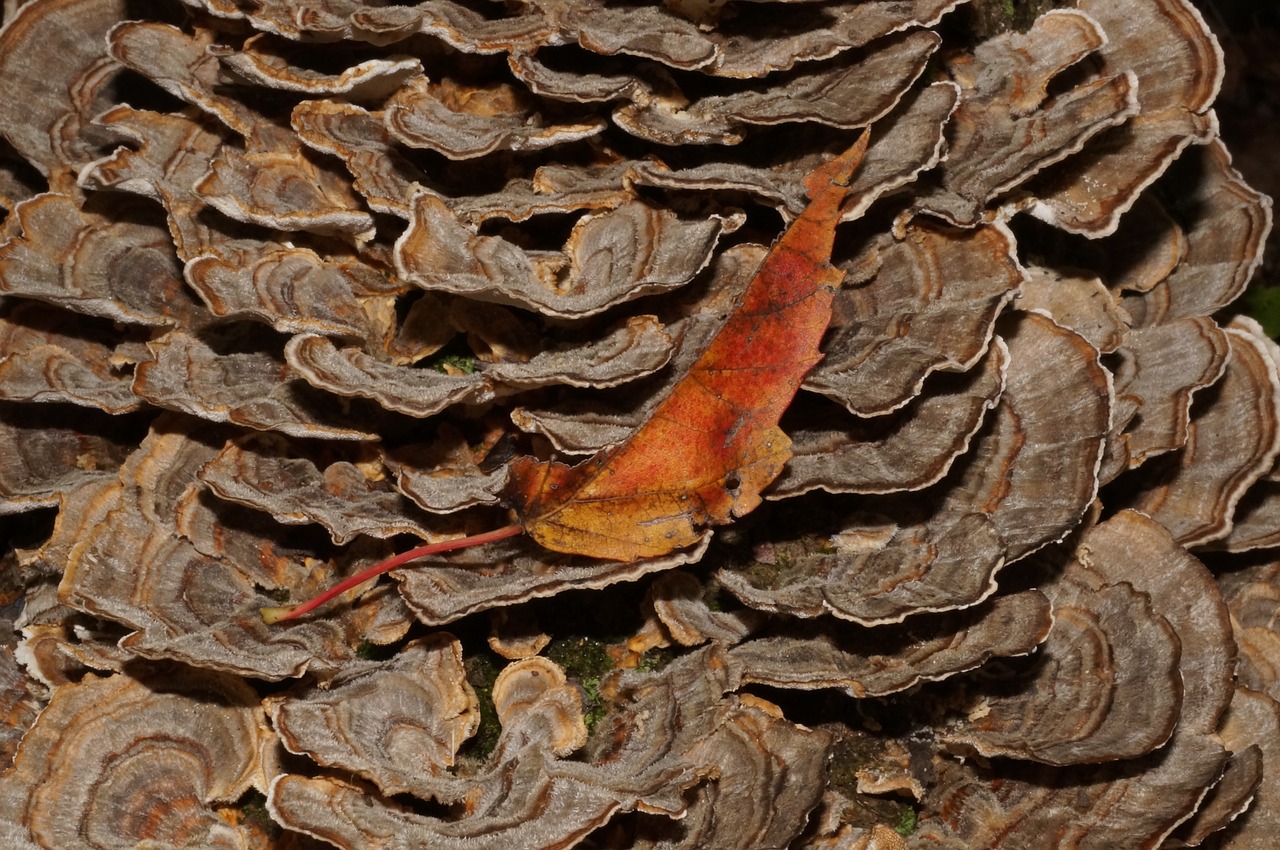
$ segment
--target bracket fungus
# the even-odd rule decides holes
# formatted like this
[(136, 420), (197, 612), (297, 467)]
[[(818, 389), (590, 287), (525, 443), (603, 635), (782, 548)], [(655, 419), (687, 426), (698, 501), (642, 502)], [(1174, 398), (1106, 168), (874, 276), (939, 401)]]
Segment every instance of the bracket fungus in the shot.
[(440, 0), (395, 5), (376, 0), (32, 0), (0, 4), (0, 729), (0, 843), (24, 850), (126, 847), (741, 850), (1272, 847), (1280, 795), (1280, 349), (1241, 307), (1272, 225), (1272, 203), (1235, 171), (1214, 111), (1226, 59), (1192, 0), (1045, 0), (1023, 29), (980, 34), (975, 0), (666, 0)]

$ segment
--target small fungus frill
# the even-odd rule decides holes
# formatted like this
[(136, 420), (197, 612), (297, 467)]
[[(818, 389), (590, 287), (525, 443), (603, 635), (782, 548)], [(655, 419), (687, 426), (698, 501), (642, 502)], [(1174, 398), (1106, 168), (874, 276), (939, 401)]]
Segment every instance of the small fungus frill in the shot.
[[(977, 38), (967, 0), (377, 2), (370, 0), (29, 0), (0, 7), (0, 523), (0, 621), (17, 630), (0, 641), (0, 843), (23, 850), (150, 846), (663, 850), (974, 850), (1046, 847), (1269, 849), (1280, 824), (1280, 349), (1237, 305), (1261, 263), (1273, 207), (1234, 170), (1213, 109), (1225, 57), (1192, 0), (1063, 0), (1022, 30)], [(860, 138), (868, 142), (835, 228), (833, 312), (816, 368), (796, 375), (781, 423), (791, 455), (754, 512), (677, 550), (629, 562), (550, 552), (523, 534), (405, 564), (292, 622), (264, 625), (258, 609), (296, 602), (418, 543), (445, 543), (509, 526), (512, 471), (620, 446), (650, 418), (736, 310), (770, 244), (809, 204), (805, 179)]]
[(221, 817), (249, 788), (263, 789), (266, 775), (274, 769), (268, 744), (271, 737), (256, 695), (247, 684), (227, 676), (155, 668), (149, 675), (94, 677), (60, 687), (23, 741), (12, 768), (0, 778), (0, 810), (6, 822), (25, 826), (35, 846), (67, 848), (127, 847), (150, 843), (247, 849), (257, 837), (253, 831)]

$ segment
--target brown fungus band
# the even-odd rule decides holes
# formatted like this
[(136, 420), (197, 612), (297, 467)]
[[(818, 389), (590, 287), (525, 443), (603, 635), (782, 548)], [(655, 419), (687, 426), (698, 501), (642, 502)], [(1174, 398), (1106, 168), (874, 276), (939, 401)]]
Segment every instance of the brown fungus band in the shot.
[[(1017, 30), (978, 33), (980, 0), (671, 0), (665, 3), (304, 0), (26, 0), (0, 9), (0, 765), (0, 841), (15, 848), (705, 848), (824, 850), (1271, 847), (1280, 805), (1280, 349), (1236, 306), (1262, 262), (1272, 205), (1234, 170), (1213, 106), (1224, 81), (1224, 54), (1191, 0), (1061, 0)], [(572, 462), (624, 446), (694, 374), (721, 403), (720, 373), (761, 373), (752, 332), (708, 371), (704, 354), (755, 291), (771, 245), (791, 226), (835, 236), (806, 266), (831, 302), (817, 366), (798, 370), (761, 403), (784, 409), (755, 511), (634, 561), (551, 551), (510, 525), (513, 494), (540, 462)], [(294, 605), (420, 544), (434, 552), (286, 623), (264, 624), (259, 609)], [(738, 410), (697, 445), (733, 444), (751, 411)], [(715, 484), (738, 492), (749, 457)], [(678, 502), (687, 482), (644, 481)]]

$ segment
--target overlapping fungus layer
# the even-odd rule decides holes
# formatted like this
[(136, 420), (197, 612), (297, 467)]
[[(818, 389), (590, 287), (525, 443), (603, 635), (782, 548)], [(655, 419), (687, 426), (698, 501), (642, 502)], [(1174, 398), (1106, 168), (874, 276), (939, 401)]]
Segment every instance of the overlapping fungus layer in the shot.
[[(964, 0), (608, 3), (597, 0), (443, 0), (387, 5), (356, 0), (36, 0), (5, 4), (0, 70), (0, 509), (18, 542), (3, 556), (4, 604), (21, 601), (17, 635), (0, 650), (0, 836), (13, 848), (648, 848), (1269, 848), (1280, 811), (1280, 349), (1232, 306), (1259, 264), (1272, 206), (1233, 170), (1211, 107), (1223, 77), (1221, 50), (1188, 0), (1080, 0), (982, 43), (966, 33)], [(865, 130), (871, 137), (831, 259), (845, 274), (821, 361), (782, 420), (795, 454), (757, 512), (687, 550), (628, 563), (549, 553), (522, 536), (410, 565), (290, 625), (264, 626), (258, 607), (300, 600), (399, 549), (504, 526), (507, 467), (519, 455), (572, 460), (626, 440), (708, 344), (775, 236), (805, 206), (802, 178)]]

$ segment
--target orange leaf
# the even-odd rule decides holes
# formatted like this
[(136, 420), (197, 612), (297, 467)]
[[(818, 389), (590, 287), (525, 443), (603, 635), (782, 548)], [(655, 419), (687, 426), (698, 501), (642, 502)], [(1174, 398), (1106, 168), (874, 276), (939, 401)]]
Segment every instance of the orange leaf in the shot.
[(508, 490), (525, 531), (543, 547), (560, 552), (626, 561), (662, 555), (697, 542), (705, 525), (722, 524), (757, 507), (760, 493), (780, 472), (791, 456), (790, 440), (777, 425), (807, 372), (822, 358), (817, 349), (830, 321), (832, 300), (845, 275), (828, 262), (850, 179), (866, 148), (866, 132), (855, 145), (805, 178), (810, 204), (772, 246), (729, 319), (687, 373), (626, 442), (574, 466), (522, 457), (513, 462)]
[(369, 567), (301, 605), (260, 609), (267, 624), (295, 619), (362, 583), (417, 558), (514, 537), (524, 531), (545, 548), (566, 553), (626, 561), (665, 554), (698, 542), (703, 526), (727, 522), (759, 505), (759, 494), (780, 472), (791, 455), (789, 439), (777, 425), (807, 372), (822, 358), (817, 350), (831, 317), (831, 302), (845, 275), (828, 263), (847, 193), (847, 184), (865, 152), (868, 137), (865, 132), (854, 147), (809, 174), (804, 183), (811, 202), (771, 248), (727, 321), (695, 363), (629, 440), (574, 467), (522, 457), (513, 461), (507, 492), (517, 507), (520, 523), (469, 537), (424, 545)]

